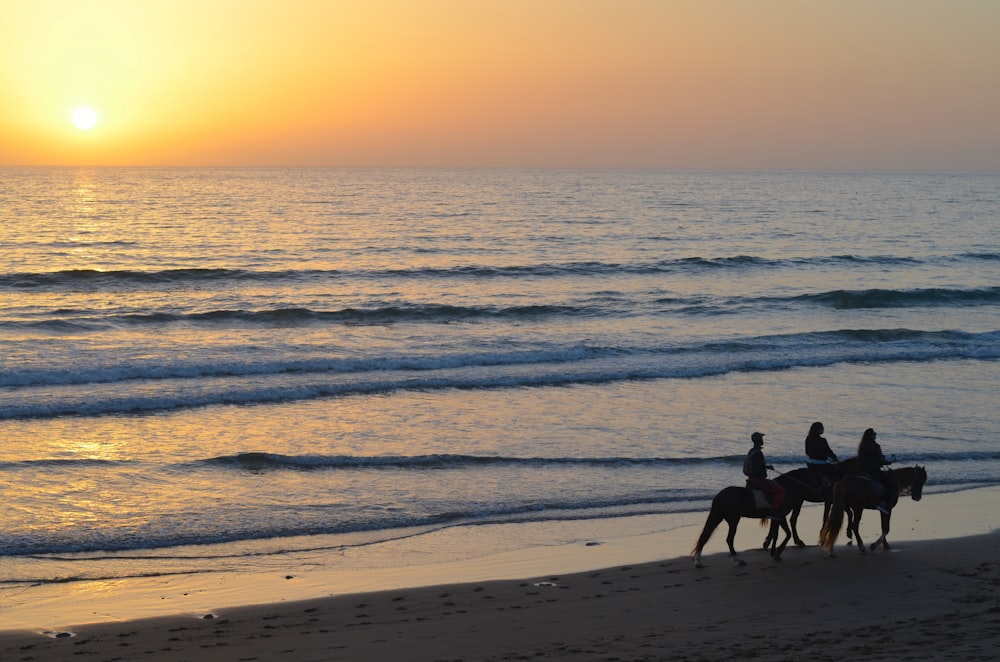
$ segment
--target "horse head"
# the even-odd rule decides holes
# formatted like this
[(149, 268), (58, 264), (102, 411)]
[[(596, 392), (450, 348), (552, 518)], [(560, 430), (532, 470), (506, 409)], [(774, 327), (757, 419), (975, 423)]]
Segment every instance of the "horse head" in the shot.
[(915, 476), (911, 488), (911, 498), (915, 501), (919, 501), (922, 497), (922, 490), (927, 480), (927, 475), (926, 468), (918, 465), (914, 467)]
[(893, 476), (896, 481), (900, 491), (900, 496), (908, 495), (915, 501), (920, 501), (922, 497), (922, 491), (927, 479), (927, 473), (925, 467), (917, 465), (913, 467), (908, 467), (896, 470), (893, 470)]

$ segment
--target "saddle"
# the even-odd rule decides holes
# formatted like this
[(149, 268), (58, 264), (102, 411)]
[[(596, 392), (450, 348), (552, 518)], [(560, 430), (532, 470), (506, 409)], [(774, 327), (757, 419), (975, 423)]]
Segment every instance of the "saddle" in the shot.
[(811, 486), (818, 490), (827, 490), (831, 488), (834, 482), (834, 480), (827, 474), (818, 471), (814, 471), (810, 469), (809, 473)]
[(760, 509), (770, 509), (770, 501), (767, 494), (762, 490), (751, 488), (751, 491), (753, 495), (755, 508)]
[(884, 499), (887, 491), (884, 485), (878, 480), (867, 474), (859, 474), (859, 477), (863, 478), (869, 481), (874, 491), (877, 501), (880, 502)]
[(808, 488), (820, 499), (825, 501), (829, 501), (832, 495), (833, 479), (827, 474), (813, 468), (813, 466), (807, 464), (807, 468), (809, 480)]

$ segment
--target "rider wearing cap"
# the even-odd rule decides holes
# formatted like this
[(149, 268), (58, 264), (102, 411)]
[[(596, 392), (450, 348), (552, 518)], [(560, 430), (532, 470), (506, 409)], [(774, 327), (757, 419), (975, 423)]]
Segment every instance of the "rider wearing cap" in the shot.
[(784, 488), (767, 478), (767, 470), (774, 467), (767, 464), (762, 450), (764, 433), (754, 432), (751, 436), (753, 446), (747, 455), (745, 466), (745, 472), (747, 476), (746, 484), (748, 488), (757, 489), (762, 491), (769, 496), (770, 506), (770, 512), (768, 516), (771, 519), (781, 519), (782, 508), (786, 492)]

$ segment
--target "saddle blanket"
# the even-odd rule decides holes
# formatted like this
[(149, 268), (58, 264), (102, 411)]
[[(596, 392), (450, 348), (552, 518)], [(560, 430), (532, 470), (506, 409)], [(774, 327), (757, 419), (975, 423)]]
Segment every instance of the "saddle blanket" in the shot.
[(766, 493), (761, 490), (753, 489), (752, 492), (754, 497), (755, 507), (758, 509), (765, 509), (770, 507), (770, 503), (766, 494)]

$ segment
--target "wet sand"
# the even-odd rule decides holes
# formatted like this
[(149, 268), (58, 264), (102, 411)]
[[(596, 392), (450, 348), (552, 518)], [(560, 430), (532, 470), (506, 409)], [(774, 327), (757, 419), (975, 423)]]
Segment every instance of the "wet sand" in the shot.
[[(780, 564), (756, 548), (763, 534), (754, 521), (744, 519), (736, 545), (747, 565), (733, 565), (725, 550), (725, 529), (718, 529), (706, 548), (701, 570), (679, 548), (689, 551), (701, 526), (680, 528), (663, 537), (664, 559), (638, 563), (621, 562), (578, 572), (552, 572), (472, 582), (458, 567), (454, 583), (439, 582), (441, 575), (410, 567), (408, 576), (391, 579), (396, 588), (367, 592), (359, 591), (301, 601), (282, 601), (264, 590), (264, 604), (145, 619), (124, 619), (50, 630), (24, 629), (0, 632), (0, 660), (467, 660), (509, 660), (559, 657), (577, 660), (716, 660), (731, 657), (768, 660), (912, 659), (995, 660), (1000, 647), (1000, 535), (996, 531), (1000, 489), (991, 488), (953, 494), (927, 495), (921, 503), (903, 502), (894, 514), (893, 549), (862, 555), (842, 537), (831, 559), (817, 545), (787, 549)], [(543, 551), (530, 563), (523, 556), (503, 573), (534, 568), (573, 568), (621, 555), (636, 555), (637, 546), (609, 542), (593, 548), (578, 546)], [(480, 577), (495, 576), (504, 559), (481, 559)], [(605, 556), (579, 560), (601, 549)]]

